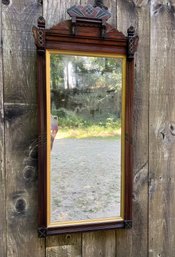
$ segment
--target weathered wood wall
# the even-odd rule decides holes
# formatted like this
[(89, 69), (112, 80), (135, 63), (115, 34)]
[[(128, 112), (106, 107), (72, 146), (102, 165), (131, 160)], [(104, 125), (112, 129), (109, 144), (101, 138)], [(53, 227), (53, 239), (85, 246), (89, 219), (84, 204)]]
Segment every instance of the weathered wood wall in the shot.
[(87, 3), (83, 0), (2, 0), (0, 6), (0, 136), (0, 181), (1, 185), (0, 204), (0, 257), (7, 257), (127, 257), (175, 257), (175, 220), (174, 216), (175, 196), (175, 175), (174, 171), (175, 163), (175, 74), (174, 70), (175, 64), (175, 0), (106, 0), (105, 4), (111, 8), (113, 14), (110, 22), (120, 30), (126, 33), (127, 28), (132, 24), (136, 27), (140, 40), (136, 60), (136, 70), (133, 129), (134, 156), (133, 199), (133, 229), (76, 234), (50, 237), (45, 240), (37, 239), (37, 154), (35, 150), (37, 134), (36, 97), (36, 60), (35, 49), (31, 31), (32, 26), (39, 15), (43, 14), (46, 19), (48, 28), (66, 17), (66, 8), (76, 3)]

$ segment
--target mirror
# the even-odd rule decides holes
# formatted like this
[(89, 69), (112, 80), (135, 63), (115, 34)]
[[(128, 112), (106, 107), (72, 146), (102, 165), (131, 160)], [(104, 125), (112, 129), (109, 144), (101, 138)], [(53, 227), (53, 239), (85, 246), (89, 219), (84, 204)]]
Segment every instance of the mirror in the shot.
[(125, 90), (126, 57), (117, 55), (104, 55), (87, 53), (59, 51), (47, 51), (47, 114), (49, 118), (47, 120), (47, 134), (48, 142), (47, 146), (49, 179), (48, 180), (49, 195), (48, 204), (48, 223), (51, 224), (63, 225), (89, 223), (119, 220), (123, 218), (123, 194), (122, 190), (123, 174), (122, 151), (124, 154), (124, 144), (123, 140), (124, 122)]
[(33, 26), (33, 33), (37, 50), (38, 103), (38, 170), (39, 192), (38, 212), (39, 222), (38, 231), (39, 237), (58, 234), (132, 227), (132, 157), (133, 153), (132, 138), (132, 125), (134, 82), (134, 55), (137, 48), (138, 39), (132, 26), (127, 30), (127, 37), (107, 22), (111, 15), (107, 7), (103, 6), (102, 1), (98, 1), (93, 4), (88, 2), (86, 6), (78, 5), (71, 6), (67, 11), (71, 19), (62, 21), (49, 29), (45, 29), (45, 21), (43, 17), (38, 18), (38, 27)]

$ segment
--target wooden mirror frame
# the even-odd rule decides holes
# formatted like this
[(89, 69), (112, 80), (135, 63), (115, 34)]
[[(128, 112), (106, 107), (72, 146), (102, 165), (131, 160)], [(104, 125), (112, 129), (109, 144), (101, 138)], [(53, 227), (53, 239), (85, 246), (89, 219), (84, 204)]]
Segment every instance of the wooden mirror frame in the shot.
[[(106, 22), (110, 15), (106, 7), (102, 6), (90, 6), (92, 11), (89, 15), (86, 11), (89, 5), (84, 7), (80, 6), (74, 6), (67, 10), (72, 19), (64, 21), (49, 29), (45, 29), (45, 21), (43, 17), (38, 18), (38, 27), (33, 27), (33, 31), (35, 42), (37, 49), (37, 62), (38, 92), (38, 124), (39, 131), (38, 144), (39, 192), (39, 227), (38, 229), (39, 237), (46, 237), (47, 235), (51, 235), (75, 232), (89, 231), (132, 227), (132, 157), (133, 153), (132, 146), (132, 123), (133, 103), (134, 81), (134, 55), (137, 48), (138, 38), (135, 34), (135, 29), (131, 26), (127, 32), (127, 37)], [(46, 50), (61, 50), (77, 52), (77, 51), (90, 53), (109, 54), (126, 56), (126, 85), (125, 108), (124, 149), (125, 147), (124, 156), (124, 220), (120, 221), (88, 224), (67, 226), (63, 227), (48, 227), (47, 224), (47, 142), (46, 137), (47, 133), (46, 82)], [(101, 16), (99, 17), (99, 12)]]

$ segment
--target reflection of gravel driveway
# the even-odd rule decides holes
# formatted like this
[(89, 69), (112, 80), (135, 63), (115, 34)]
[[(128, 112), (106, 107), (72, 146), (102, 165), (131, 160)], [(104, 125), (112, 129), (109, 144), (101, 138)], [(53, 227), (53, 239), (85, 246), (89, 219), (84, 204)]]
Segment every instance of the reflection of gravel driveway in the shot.
[(52, 222), (57, 221), (61, 221), (82, 220), (118, 216), (120, 216), (120, 171), (121, 141), (112, 139), (55, 139), (51, 156), (51, 184), (52, 206)]

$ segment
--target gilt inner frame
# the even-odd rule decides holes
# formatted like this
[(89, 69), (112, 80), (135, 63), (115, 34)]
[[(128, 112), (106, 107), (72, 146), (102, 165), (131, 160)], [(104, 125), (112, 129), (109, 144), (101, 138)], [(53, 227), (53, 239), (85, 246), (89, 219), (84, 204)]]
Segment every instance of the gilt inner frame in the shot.
[[(115, 54), (102, 53), (102, 54), (98, 53), (90, 52), (58, 50), (46, 50), (46, 111), (47, 119), (46, 123), (47, 147), (46, 152), (47, 150), (47, 191), (46, 189), (47, 195), (47, 228), (61, 227), (72, 226), (76, 225), (97, 224), (103, 223), (120, 222), (124, 221), (125, 197), (125, 139), (125, 122), (126, 100), (126, 62), (127, 58), (125, 55)], [(51, 115), (50, 108), (50, 57), (51, 54), (59, 54), (70, 55), (83, 56), (102, 57), (106, 57), (122, 59), (122, 111), (121, 118), (122, 116), (121, 149), (121, 182), (120, 189), (121, 193), (120, 210), (120, 217), (114, 217), (101, 219), (94, 219), (77, 221), (59, 222), (51, 222), (51, 176), (50, 161), (51, 157), (50, 154), (51, 146), (50, 137), (51, 133), (50, 130), (51, 124), (50, 117)]]

